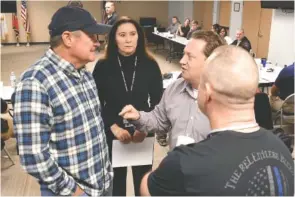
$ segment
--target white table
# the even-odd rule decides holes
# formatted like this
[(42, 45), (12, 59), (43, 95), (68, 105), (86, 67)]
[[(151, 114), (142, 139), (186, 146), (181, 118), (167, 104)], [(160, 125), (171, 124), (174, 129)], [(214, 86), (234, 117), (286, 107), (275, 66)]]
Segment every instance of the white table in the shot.
[[(283, 68), (282, 67), (274, 66), (273, 67), (270, 63), (270, 65), (268, 65), (264, 68), (260, 68), (259, 71), (259, 84), (261, 84), (274, 83), (279, 74)], [(267, 69), (270, 68), (274, 69), (273, 72), (267, 72)]]
[(161, 37), (170, 41), (180, 44), (184, 46), (187, 44), (189, 40), (187, 40), (187, 38), (176, 35), (174, 38), (174, 35), (169, 33), (170, 32), (159, 32), (157, 33), (153, 32), (153, 34)]
[(172, 77), (169, 79), (164, 79), (163, 82), (163, 88), (165, 89), (171, 84), (176, 81), (178, 77), (181, 73), (181, 71), (174, 71), (169, 73), (172, 73)]
[[(274, 83), (279, 74), (283, 68), (278, 66), (273, 66), (273, 65), (268, 63), (265, 68), (260, 68), (260, 65), (258, 65), (259, 69), (259, 85), (270, 86)], [(165, 89), (171, 84), (176, 81), (181, 72), (182, 71), (174, 71), (170, 73), (172, 73), (172, 77), (169, 79), (164, 79), (163, 82), (163, 88)], [(267, 72), (267, 69), (270, 68), (274, 69), (274, 71), (272, 72)]]
[(12, 93), (13, 95), (14, 89), (10, 86), (3, 86), (3, 82), (0, 82), (0, 96), (3, 100), (8, 101), (12, 100), (11, 99)]
[(170, 63), (171, 61), (171, 60), (175, 58), (173, 50), (174, 47), (172, 46), (175, 44), (180, 45), (184, 47), (188, 42), (187, 38), (176, 35), (170, 34), (170, 32), (156, 32), (158, 33), (153, 32), (154, 35), (159, 37), (163, 39), (168, 41), (169, 45), (169, 54), (166, 58), (166, 62), (169, 58)]

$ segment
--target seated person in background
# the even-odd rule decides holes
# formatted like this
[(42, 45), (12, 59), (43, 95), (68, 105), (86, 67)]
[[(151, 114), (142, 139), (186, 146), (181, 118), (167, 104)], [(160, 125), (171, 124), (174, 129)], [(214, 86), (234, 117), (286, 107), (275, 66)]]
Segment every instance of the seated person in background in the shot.
[[(272, 109), (272, 110), (277, 111), (282, 107), (283, 100), (284, 100), (290, 95), (294, 93), (294, 62), (293, 64), (289, 66), (284, 68), (279, 74), (274, 84), (271, 89), (270, 102)], [(286, 106), (284, 106), (284, 112), (289, 113), (294, 113), (294, 102), (292, 103), (286, 103)]]
[(182, 37), (187, 37), (187, 35), (190, 30), (190, 19), (188, 18), (186, 18), (184, 22), (184, 25), (178, 27), (177, 34), (178, 35)]
[(191, 26), (191, 28), (187, 35), (187, 39), (189, 40), (194, 32), (201, 30), (201, 26), (200, 28), (198, 21), (194, 20), (193, 19)]
[(180, 24), (179, 20), (177, 16), (173, 16), (172, 19), (172, 25), (171, 23), (167, 29), (167, 32), (170, 32), (172, 34), (176, 34), (177, 31), (179, 26), (180, 26)]
[(220, 25), (218, 24), (213, 24), (211, 28), (211, 32), (212, 30), (213, 32), (218, 34), (220, 30)]
[(228, 36), (227, 35), (227, 31), (225, 27), (221, 27), (219, 33), (219, 34), (225, 41), (229, 46), (232, 42), (233, 42), (231, 38)]
[(201, 78), (199, 87), (198, 104), (202, 112), (208, 116), (212, 129), (213, 129), (206, 139), (198, 143), (194, 143), (184, 146), (177, 147), (166, 156), (155, 171), (144, 176), (141, 185), (141, 195), (164, 196), (243, 196), (248, 195), (285, 196), (294, 196), (294, 164), (290, 153), (285, 144), (270, 131), (260, 128), (256, 123), (253, 109), (254, 97), (258, 83), (258, 73), (256, 64), (252, 57), (244, 50), (231, 46), (223, 46), (216, 49), (207, 60)]
[(249, 52), (250, 52), (251, 48), (251, 44), (247, 37), (244, 34), (244, 29), (238, 29), (236, 33), (236, 40), (235, 40), (230, 44), (232, 45), (239, 46), (243, 48)]

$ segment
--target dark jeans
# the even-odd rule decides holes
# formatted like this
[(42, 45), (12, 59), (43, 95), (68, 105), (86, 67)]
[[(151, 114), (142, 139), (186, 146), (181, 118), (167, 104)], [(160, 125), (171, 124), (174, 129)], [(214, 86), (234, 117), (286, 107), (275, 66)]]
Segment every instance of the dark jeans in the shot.
[[(113, 189), (113, 196), (126, 196), (126, 187), (127, 171), (127, 167), (121, 167), (119, 168), (114, 168), (114, 172)], [(140, 187), (141, 181), (144, 175), (152, 169), (152, 165), (146, 165), (142, 166), (134, 166), (132, 167), (133, 177), (134, 186), (135, 196), (140, 196)]]

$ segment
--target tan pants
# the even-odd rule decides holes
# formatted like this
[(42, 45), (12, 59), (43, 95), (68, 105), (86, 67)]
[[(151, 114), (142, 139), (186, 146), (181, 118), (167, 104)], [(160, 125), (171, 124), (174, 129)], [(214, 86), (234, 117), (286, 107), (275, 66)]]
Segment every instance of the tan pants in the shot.
[[(283, 107), (283, 110), (284, 113), (293, 113), (294, 115), (294, 100), (292, 100), (288, 102), (285, 103), (284, 106), (282, 106), (283, 104), (283, 100), (282, 100), (278, 97), (270, 96), (269, 98), (271, 107), (273, 111), (277, 112), (278, 111)], [(289, 118), (284, 118), (284, 123), (290, 124), (294, 124), (294, 116), (290, 115), (292, 116), (285, 116)]]
[[(283, 100), (282, 100), (278, 97), (273, 96), (269, 96), (269, 99), (272, 110), (275, 111), (275, 112), (280, 110), (282, 106), (283, 102)], [(283, 111), (287, 113), (294, 113), (294, 101), (290, 101), (290, 102), (285, 103), (283, 107)]]

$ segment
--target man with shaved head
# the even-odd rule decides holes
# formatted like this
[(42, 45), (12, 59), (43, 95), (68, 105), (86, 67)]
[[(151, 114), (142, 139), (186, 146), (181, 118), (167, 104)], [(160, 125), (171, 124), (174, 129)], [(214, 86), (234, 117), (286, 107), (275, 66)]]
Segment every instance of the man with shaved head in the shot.
[(177, 147), (164, 158), (157, 170), (144, 176), (141, 185), (142, 195), (163, 196), (229, 196), (233, 195), (238, 196), (263, 196), (294, 196), (294, 164), (290, 153), (285, 145), (270, 131), (260, 128), (255, 121), (254, 109), (254, 98), (258, 83), (258, 70), (253, 58), (244, 50), (238, 47), (230, 46), (223, 46), (216, 49), (206, 61), (200, 81), (199, 90), (198, 104), (203, 113), (208, 116), (212, 130), (205, 140), (184, 146)]

